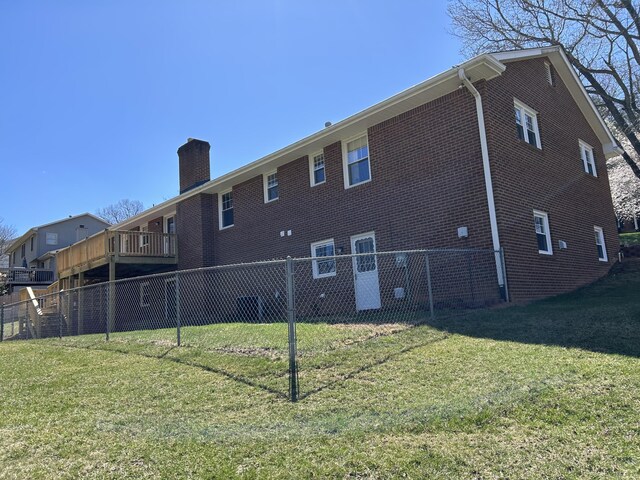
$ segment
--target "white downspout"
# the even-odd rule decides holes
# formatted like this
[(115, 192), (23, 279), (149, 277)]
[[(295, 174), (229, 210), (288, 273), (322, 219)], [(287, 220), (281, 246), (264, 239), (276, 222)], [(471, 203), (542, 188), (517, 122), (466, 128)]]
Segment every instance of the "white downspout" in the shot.
[(484, 175), (488, 206), (493, 249), (496, 253), (495, 256), (498, 282), (500, 287), (505, 291), (507, 302), (509, 299), (506, 290), (501, 254), (501, 246), (499, 238), (498, 228), (491, 174), (485, 125), (484, 120), (482, 99), (480, 94), (467, 77), (463, 68), (458, 69), (458, 77), (475, 98), (477, 118), (480, 138)]

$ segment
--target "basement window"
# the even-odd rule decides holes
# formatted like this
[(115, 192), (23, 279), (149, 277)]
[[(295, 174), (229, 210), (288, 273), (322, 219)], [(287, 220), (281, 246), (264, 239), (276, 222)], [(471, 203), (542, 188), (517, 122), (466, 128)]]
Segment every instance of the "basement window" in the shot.
[(541, 145), (537, 117), (537, 112), (519, 101), (514, 99), (514, 106), (517, 134), (518, 138), (541, 150)]
[(548, 214), (544, 212), (534, 210), (534, 221), (536, 236), (537, 238), (538, 250), (540, 254), (551, 255), (553, 254), (549, 226)]
[(149, 289), (150, 285), (149, 282), (145, 282), (140, 284), (140, 306), (143, 307), (149, 307), (150, 305), (150, 296)]
[(598, 256), (599, 261), (607, 262), (608, 261), (603, 230), (601, 227), (594, 226), (595, 240)]
[[(336, 261), (334, 257), (330, 259), (320, 260), (314, 260), (312, 264), (313, 276), (314, 279), (328, 277), (336, 275)], [(333, 256), (335, 255), (334, 239), (329, 239), (311, 244), (311, 254), (314, 259), (322, 257)]]

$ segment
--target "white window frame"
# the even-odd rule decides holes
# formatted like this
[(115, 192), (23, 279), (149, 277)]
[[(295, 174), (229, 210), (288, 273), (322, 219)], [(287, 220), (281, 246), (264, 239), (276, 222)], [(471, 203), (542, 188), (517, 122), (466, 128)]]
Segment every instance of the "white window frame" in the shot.
[(597, 242), (599, 241), (603, 242), (601, 244), (603, 252), (603, 257), (598, 256), (599, 261), (604, 262), (608, 262), (608, 257), (607, 253), (605, 240), (604, 236), (604, 232), (602, 228), (597, 226), (594, 226), (594, 234), (595, 232), (597, 236), (596, 239), (596, 245), (600, 247), (600, 243)]
[[(144, 282), (140, 284), (140, 307), (149, 307), (150, 305), (150, 296), (149, 289), (150, 283), (148, 282)], [(145, 301), (145, 296), (147, 297), (146, 302)]]
[[(325, 240), (316, 242), (311, 244), (311, 255), (314, 259), (312, 262), (312, 268), (313, 278), (316, 279), (336, 276), (337, 268), (337, 263), (335, 258), (331, 260), (334, 262), (334, 267), (332, 272), (320, 274), (318, 266), (318, 262), (323, 260), (314, 260), (323, 258), (323, 256), (317, 256), (316, 248), (318, 247), (330, 245), (332, 246), (334, 254), (335, 256), (335, 243), (333, 238)], [(330, 261), (329, 259), (324, 261)]]
[(233, 222), (229, 225), (223, 226), (223, 198), (225, 194), (232, 193), (231, 199), (232, 203), (231, 210), (234, 210), (233, 201), (233, 193), (232, 189), (228, 189), (218, 194), (218, 204), (219, 226), (219, 230), (222, 230), (233, 227), (235, 223), (235, 213), (234, 215)]
[[(543, 219), (543, 226), (545, 230), (544, 234), (546, 238), (548, 250), (542, 250), (538, 249), (538, 253), (545, 255), (553, 255), (553, 249), (551, 239), (550, 229), (549, 222), (548, 213), (541, 211), (537, 210), (533, 210), (534, 222), (534, 230), (536, 225), (535, 221), (536, 217)], [(536, 245), (537, 243), (537, 237), (538, 233), (536, 228), (535, 232), (536, 236)]]
[[(598, 177), (596, 167), (595, 161), (594, 150), (592, 146), (582, 140), (579, 140), (580, 157), (583, 163), (583, 168), (586, 173), (595, 177)], [(588, 166), (591, 165), (593, 173), (589, 172)], [(586, 155), (590, 152), (590, 156)]]
[[(274, 170), (267, 173), (263, 174), (263, 185), (264, 203), (270, 203), (275, 201), (279, 199), (279, 180), (277, 176), (277, 170)], [(268, 199), (268, 180), (269, 176), (276, 174), (276, 178), (278, 190), (278, 196), (272, 199)]]
[(58, 245), (58, 233), (54, 232), (46, 232), (45, 235), (45, 239), (46, 245)]
[[(539, 149), (542, 149), (541, 140), (537, 118), (538, 112), (522, 102), (514, 98), (514, 110), (516, 109), (520, 111), (520, 116), (523, 123), (523, 128), (525, 139), (520, 139), (528, 144), (533, 146)], [(536, 144), (534, 145), (529, 142), (527, 132), (526, 119), (525, 115), (531, 116), (532, 120), (533, 131), (536, 137)], [(514, 119), (515, 122), (515, 116)]]
[[(371, 153), (368, 140), (368, 132), (363, 132), (359, 134), (344, 140), (342, 142), (343, 174), (344, 184), (344, 188), (347, 189), (351, 188), (371, 182), (372, 178)], [(369, 168), (369, 179), (350, 185), (349, 182), (349, 170), (347, 145), (351, 142), (359, 139), (364, 137), (366, 141), (368, 153), (367, 159)]]
[[(310, 186), (312, 187), (326, 183), (326, 158), (323, 150), (312, 153), (309, 157), (309, 164), (310, 182)], [(315, 183), (315, 158), (322, 155), (323, 157), (324, 180), (320, 182)]]

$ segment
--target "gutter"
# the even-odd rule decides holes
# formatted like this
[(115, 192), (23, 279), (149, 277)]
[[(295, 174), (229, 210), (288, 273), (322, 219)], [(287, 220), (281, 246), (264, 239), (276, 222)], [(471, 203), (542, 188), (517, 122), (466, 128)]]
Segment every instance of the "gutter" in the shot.
[(458, 68), (458, 76), (462, 83), (475, 98), (477, 118), (480, 138), (484, 175), (488, 206), (493, 248), (495, 255), (496, 267), (498, 282), (501, 292), (506, 300), (509, 301), (508, 293), (506, 287), (505, 275), (506, 267), (503, 271), (503, 263), (501, 246), (499, 236), (491, 174), (489, 158), (488, 148), (481, 95), (471, 82), (466, 75), (464, 68)]

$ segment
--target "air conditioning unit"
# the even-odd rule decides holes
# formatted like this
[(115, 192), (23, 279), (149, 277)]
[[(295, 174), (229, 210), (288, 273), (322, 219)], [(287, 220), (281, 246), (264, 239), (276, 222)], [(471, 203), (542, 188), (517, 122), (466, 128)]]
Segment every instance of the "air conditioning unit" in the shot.
[(236, 312), (240, 321), (255, 322), (262, 322), (264, 319), (264, 302), (260, 296), (245, 296), (241, 297), (238, 297), (236, 301)]

